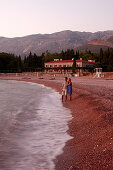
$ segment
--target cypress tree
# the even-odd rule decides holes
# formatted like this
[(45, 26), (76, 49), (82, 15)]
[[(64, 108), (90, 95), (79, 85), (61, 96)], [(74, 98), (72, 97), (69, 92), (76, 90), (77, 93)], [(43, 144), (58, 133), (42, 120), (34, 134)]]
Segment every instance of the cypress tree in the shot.
[(103, 55), (103, 49), (101, 47), (99, 57), (99, 62), (102, 63)]
[(76, 57), (74, 57), (73, 61), (72, 72), (75, 73), (76, 73)]

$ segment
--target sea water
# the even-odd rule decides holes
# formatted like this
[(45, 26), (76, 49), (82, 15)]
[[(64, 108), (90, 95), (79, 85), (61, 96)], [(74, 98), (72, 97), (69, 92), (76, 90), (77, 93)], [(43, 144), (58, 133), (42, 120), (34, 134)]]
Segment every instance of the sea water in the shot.
[(14, 81), (10, 81), (0, 80), (0, 170), (54, 170), (55, 168), (54, 161), (56, 157), (62, 153), (66, 142), (72, 137), (67, 134), (68, 126), (68, 121), (72, 119), (69, 109), (63, 107), (62, 103), (60, 99), (60, 94), (54, 90), (45, 86), (32, 83)]

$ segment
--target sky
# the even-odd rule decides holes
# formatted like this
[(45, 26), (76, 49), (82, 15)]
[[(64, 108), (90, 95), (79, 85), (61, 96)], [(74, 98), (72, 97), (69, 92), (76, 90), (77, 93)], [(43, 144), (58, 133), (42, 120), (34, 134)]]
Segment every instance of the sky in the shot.
[(92, 32), (109, 30), (113, 30), (113, 0), (0, 0), (0, 36), (9, 37), (19, 37), (28, 35), (41, 33), (41, 34), (58, 32), (61, 31), (65, 30), (80, 31)]

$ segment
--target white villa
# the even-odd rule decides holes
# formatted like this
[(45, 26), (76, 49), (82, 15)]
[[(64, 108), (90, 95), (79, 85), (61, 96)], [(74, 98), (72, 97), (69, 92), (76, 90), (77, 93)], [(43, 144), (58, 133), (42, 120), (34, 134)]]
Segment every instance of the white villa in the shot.
[[(54, 59), (54, 61), (46, 62), (45, 65), (45, 72), (57, 72), (61, 73), (66, 71), (68, 72), (72, 72), (73, 60), (74, 59), (70, 60)], [(90, 60), (86, 61), (81, 59), (80, 60), (76, 60), (76, 66), (78, 71), (83, 71), (81, 72), (85, 71), (88, 72), (88, 68), (93, 68), (95, 64), (95, 61), (94, 60)]]

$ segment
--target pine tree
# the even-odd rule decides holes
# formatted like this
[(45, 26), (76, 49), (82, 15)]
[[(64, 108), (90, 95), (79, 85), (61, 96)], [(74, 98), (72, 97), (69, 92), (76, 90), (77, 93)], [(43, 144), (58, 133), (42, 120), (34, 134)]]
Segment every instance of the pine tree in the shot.
[(18, 58), (18, 65), (17, 72), (20, 72), (18, 73), (22, 72), (22, 63), (20, 55)]
[(108, 60), (109, 65), (112, 65), (113, 67), (113, 50), (110, 50), (110, 54)]
[(72, 70), (74, 74), (75, 72), (76, 74), (76, 57), (74, 57), (73, 62)]
[(99, 62), (102, 63), (103, 55), (103, 49), (101, 47), (99, 57)]

